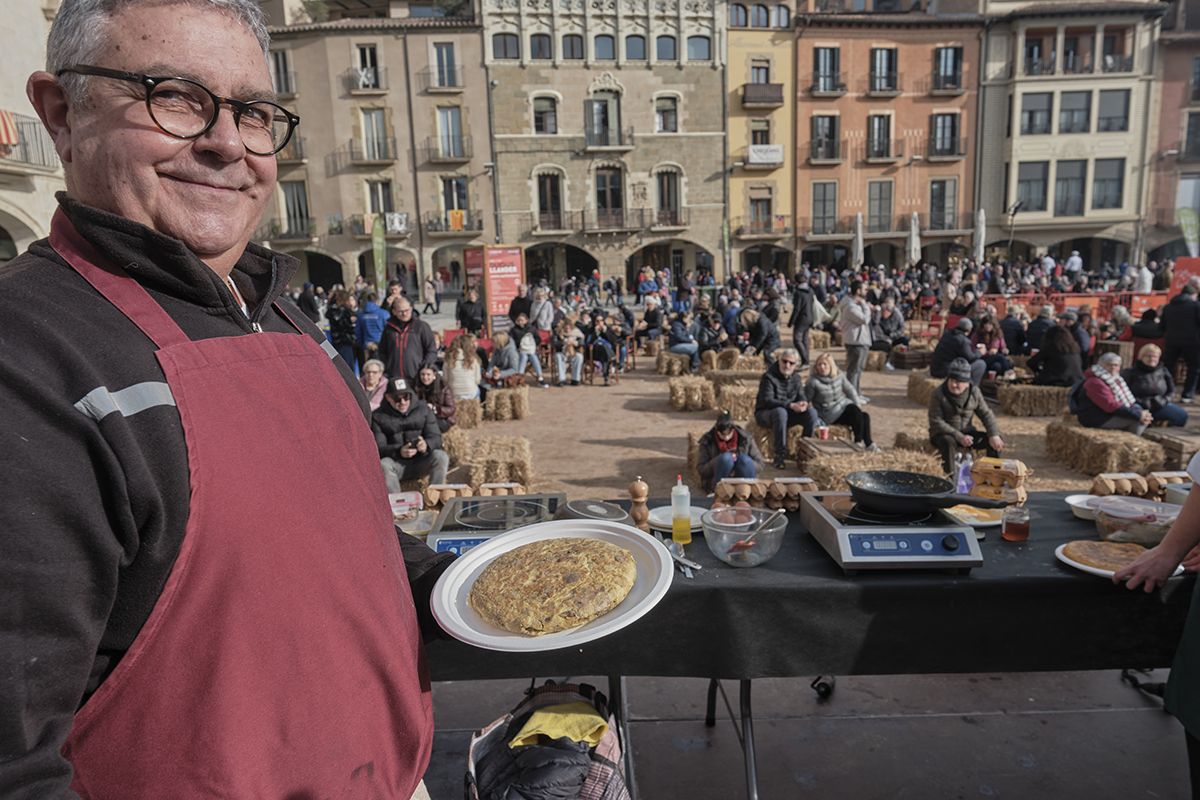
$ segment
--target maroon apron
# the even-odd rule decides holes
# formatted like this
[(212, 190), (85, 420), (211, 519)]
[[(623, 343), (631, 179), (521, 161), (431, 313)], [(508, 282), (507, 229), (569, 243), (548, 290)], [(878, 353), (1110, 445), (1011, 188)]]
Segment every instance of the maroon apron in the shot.
[(185, 538), (160, 597), (129, 651), (78, 713), (62, 753), (75, 767), (72, 788), (84, 798), (103, 800), (222, 798), (409, 800), (428, 763), (433, 724), (428, 679), (411, 593), (393, 526), (375, 444), (357, 404), (327, 353), (308, 335), (265, 333), (191, 341), (140, 284), (105, 262), (59, 210), (52, 225), (51, 245), (91, 284), (151, 339), (182, 421), (187, 447), (191, 493)]

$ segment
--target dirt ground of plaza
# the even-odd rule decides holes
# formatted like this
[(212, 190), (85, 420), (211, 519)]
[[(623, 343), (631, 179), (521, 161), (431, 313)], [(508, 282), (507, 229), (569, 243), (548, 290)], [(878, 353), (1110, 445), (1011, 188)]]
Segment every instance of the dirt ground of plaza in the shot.
[[(530, 389), (530, 415), (522, 420), (486, 423), (471, 434), (523, 436), (530, 439), (536, 480), (531, 491), (563, 491), (569, 499), (626, 499), (628, 483), (640, 475), (649, 484), (652, 498), (666, 498), (677, 474), (685, 473), (688, 431), (702, 433), (713, 425), (715, 411), (690, 412), (673, 410), (668, 401), (667, 377), (656, 373), (653, 358), (639, 357), (636, 369), (621, 376), (620, 382), (605, 388), (602, 384)], [(1055, 417), (1021, 418), (997, 415), (1007, 447), (1003, 455), (1022, 460), (1034, 473), (1027, 486), (1032, 491), (1087, 491), (1092, 477), (1052, 462), (1046, 455), (1045, 428)], [(884, 448), (890, 448), (898, 430), (924, 436), (928, 430), (926, 409), (906, 398), (907, 370), (865, 372), (861, 381), (863, 393), (872, 400), (867, 409), (871, 416), (873, 438)], [(768, 466), (759, 477), (801, 474), (793, 460), (781, 472)], [(833, 351), (844, 367), (844, 352), (839, 348)], [(694, 495), (701, 488), (692, 485)]]

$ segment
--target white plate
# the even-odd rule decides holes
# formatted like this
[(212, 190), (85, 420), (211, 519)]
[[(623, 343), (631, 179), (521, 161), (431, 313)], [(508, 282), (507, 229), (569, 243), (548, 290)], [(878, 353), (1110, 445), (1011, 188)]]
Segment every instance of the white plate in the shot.
[(961, 513), (955, 509), (958, 507), (943, 508), (943, 512), (959, 523), (978, 528), (994, 527), (1002, 524), (1004, 509), (980, 509), (980, 511), (989, 514), (995, 514), (995, 518), (977, 517), (968, 513)]
[[(1111, 570), (1107, 570), (1084, 564), (1074, 560), (1065, 555), (1064, 550), (1068, 543), (1064, 543), (1056, 548), (1055, 553), (1056, 558), (1063, 563), (1082, 571), (1090, 574), (1111, 579), (1115, 573)], [(1184, 570), (1181, 564), (1173, 574), (1173, 577), (1183, 574)]]
[[(670, 506), (666, 505), (651, 509), (649, 513), (648, 524), (651, 528), (665, 532), (670, 532), (672, 528), (672, 511)], [(707, 509), (691, 506), (689, 510), (691, 519), (691, 527), (694, 532), (702, 528), (701, 518)]]
[(1077, 518), (1085, 520), (1095, 520), (1097, 512), (1093, 503), (1101, 497), (1088, 494), (1074, 494), (1066, 497), (1065, 501), (1070, 507), (1073, 513)]
[[(431, 609), (438, 624), (454, 638), (483, 649), (511, 652), (538, 652), (574, 646), (603, 637), (629, 625), (650, 611), (668, 591), (673, 575), (672, 557), (665, 546), (653, 537), (625, 524), (598, 520), (562, 520), (531, 524), (498, 536), (473, 548), (453, 562), (436, 583), (431, 598)], [(633, 555), (637, 570), (635, 582), (627, 597), (612, 611), (577, 628), (539, 636), (526, 636), (503, 630), (483, 620), (468, 603), (469, 592), (480, 573), (498, 556), (525, 544), (553, 538), (583, 538), (599, 540), (623, 547)]]

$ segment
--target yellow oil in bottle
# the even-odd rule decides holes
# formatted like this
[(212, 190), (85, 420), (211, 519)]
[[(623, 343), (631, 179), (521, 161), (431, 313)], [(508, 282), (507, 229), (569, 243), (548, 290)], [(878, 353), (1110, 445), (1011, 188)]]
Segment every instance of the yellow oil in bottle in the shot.
[(689, 545), (692, 541), (691, 519), (690, 515), (686, 517), (674, 517), (672, 521), (672, 540), (682, 545)]

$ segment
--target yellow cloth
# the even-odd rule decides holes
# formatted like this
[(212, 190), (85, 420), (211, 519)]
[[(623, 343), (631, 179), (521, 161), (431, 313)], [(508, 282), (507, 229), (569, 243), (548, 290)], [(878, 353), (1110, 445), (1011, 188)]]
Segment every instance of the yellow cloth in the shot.
[(587, 743), (591, 747), (596, 747), (607, 730), (607, 722), (590, 703), (579, 701), (546, 706), (534, 711), (520, 731), (509, 743), (510, 748), (537, 744), (541, 735), (547, 737), (551, 740), (566, 737), (574, 741)]

